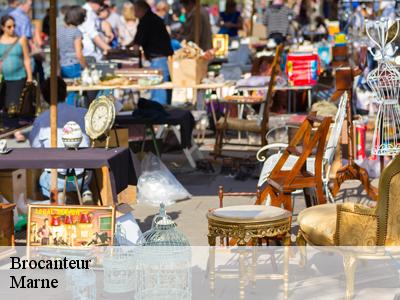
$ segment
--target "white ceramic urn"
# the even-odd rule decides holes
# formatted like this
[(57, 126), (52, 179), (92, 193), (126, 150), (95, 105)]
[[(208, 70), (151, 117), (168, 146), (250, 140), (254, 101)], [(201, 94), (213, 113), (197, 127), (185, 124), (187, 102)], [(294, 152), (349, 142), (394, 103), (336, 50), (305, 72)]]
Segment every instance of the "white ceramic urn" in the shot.
[(66, 149), (78, 149), (83, 137), (82, 131), (80, 127), (77, 123), (73, 121), (69, 121), (63, 126), (62, 140)]

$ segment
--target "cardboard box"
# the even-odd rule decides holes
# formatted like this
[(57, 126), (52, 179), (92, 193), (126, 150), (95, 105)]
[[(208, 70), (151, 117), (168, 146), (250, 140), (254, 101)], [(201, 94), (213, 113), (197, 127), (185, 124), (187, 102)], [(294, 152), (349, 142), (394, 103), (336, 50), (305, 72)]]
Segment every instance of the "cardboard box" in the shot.
[(175, 60), (171, 57), (169, 60), (169, 68), (170, 72), (171, 80), (173, 84), (179, 87), (190, 87), (201, 83), (202, 79), (206, 77), (208, 68), (208, 63), (205, 59), (201, 58), (195, 59), (185, 59)]
[(267, 27), (264, 25), (260, 23), (254, 22), (253, 25), (253, 31), (251, 35), (259, 39), (265, 39), (266, 37), (267, 31)]
[(137, 187), (135, 186), (129, 185), (126, 189), (118, 194), (118, 202), (121, 204), (127, 204), (132, 205), (137, 203)]
[(6, 198), (9, 202), (16, 203), (16, 200), (20, 197), (21, 193), (23, 196), (23, 200), (26, 201), (27, 191), (27, 184), (26, 169), (6, 169), (0, 171), (0, 194)]

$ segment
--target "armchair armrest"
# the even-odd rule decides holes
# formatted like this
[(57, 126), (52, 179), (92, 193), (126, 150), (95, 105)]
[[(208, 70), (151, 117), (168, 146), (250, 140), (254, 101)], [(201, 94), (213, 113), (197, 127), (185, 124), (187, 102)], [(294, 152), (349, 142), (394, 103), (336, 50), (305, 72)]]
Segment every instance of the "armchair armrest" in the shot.
[(271, 144), (263, 146), (261, 149), (259, 149), (256, 155), (257, 160), (261, 162), (263, 162), (268, 158), (264, 155), (261, 155), (268, 150), (273, 149), (277, 149), (279, 150), (284, 149), (288, 147), (288, 144), (284, 143), (273, 143), (275, 144)]
[(378, 230), (379, 218), (374, 209), (362, 205), (351, 203), (337, 205), (337, 220), (335, 236), (335, 244), (338, 246), (376, 246), (378, 241)]

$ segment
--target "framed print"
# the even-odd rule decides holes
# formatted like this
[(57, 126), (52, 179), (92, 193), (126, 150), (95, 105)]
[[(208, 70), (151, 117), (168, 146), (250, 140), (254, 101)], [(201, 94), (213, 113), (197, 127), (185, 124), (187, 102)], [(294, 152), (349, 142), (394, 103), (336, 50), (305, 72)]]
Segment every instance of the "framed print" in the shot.
[(64, 247), (81, 247), (104, 246), (113, 246), (113, 239), (115, 220), (115, 212), (114, 207), (82, 206), (77, 206), (29, 205), (28, 222), (27, 246)]
[(217, 51), (215, 53), (216, 57), (226, 57), (228, 54), (229, 40), (229, 36), (226, 34), (214, 34), (213, 37), (212, 41), (213, 47)]

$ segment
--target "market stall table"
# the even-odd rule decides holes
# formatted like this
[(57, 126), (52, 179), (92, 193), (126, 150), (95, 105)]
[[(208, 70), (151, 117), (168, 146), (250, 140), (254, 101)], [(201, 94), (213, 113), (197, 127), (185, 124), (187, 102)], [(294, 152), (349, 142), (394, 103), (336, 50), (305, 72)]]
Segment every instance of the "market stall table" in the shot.
[(97, 91), (101, 91), (119, 89), (128, 89), (141, 91), (144, 90), (154, 90), (165, 89), (169, 90), (176, 89), (193, 89), (193, 103), (197, 103), (197, 90), (218, 90), (222, 91), (223, 88), (230, 87), (234, 85), (234, 83), (230, 81), (219, 83), (198, 84), (191, 86), (181, 86), (175, 85), (171, 82), (166, 82), (156, 85), (141, 85), (137, 84), (119, 85), (104, 85), (106, 84), (98, 85), (71, 85), (67, 87), (67, 92), (74, 92)]
[(67, 150), (63, 148), (18, 148), (13, 150), (9, 153), (4, 155), (0, 155), (0, 169), (42, 169), (46, 168), (61, 169), (67, 169), (80, 168), (96, 170), (101, 168), (102, 180), (102, 188), (100, 193), (103, 200), (103, 205), (111, 205), (118, 202), (117, 195), (128, 187), (128, 185), (136, 185), (137, 180), (132, 159), (130, 150), (126, 148), (115, 148), (107, 150), (100, 148), (87, 148), (76, 150)]
[[(288, 93), (288, 105), (287, 107), (288, 113), (292, 113), (292, 102), (294, 105), (293, 104), (294, 112), (296, 111), (296, 101), (293, 101), (294, 97), (293, 98), (293, 93), (300, 92), (307, 92), (308, 106), (308, 108), (311, 108), (312, 102), (312, 95), (311, 93), (313, 86), (300, 86), (280, 85), (276, 85), (274, 89), (276, 91), (287, 91)], [(238, 86), (237, 85), (236, 90), (241, 91), (266, 91), (268, 90), (268, 86), (259, 86), (261, 87), (253, 86)]]
[[(167, 125), (171, 127), (175, 135), (182, 147), (184, 153), (190, 164), (193, 168), (196, 168), (196, 164), (192, 154), (195, 154), (201, 160), (203, 156), (192, 136), (192, 132), (195, 125), (194, 119), (190, 111), (186, 110), (175, 109), (167, 111), (168, 114), (159, 118), (147, 118), (140, 116), (133, 116), (131, 111), (116, 116), (115, 125), (122, 127), (133, 125), (144, 125), (151, 130), (153, 140), (158, 157), (159, 153), (155, 139), (155, 135), (152, 126), (155, 125)], [(157, 137), (161, 137), (159, 133)]]

